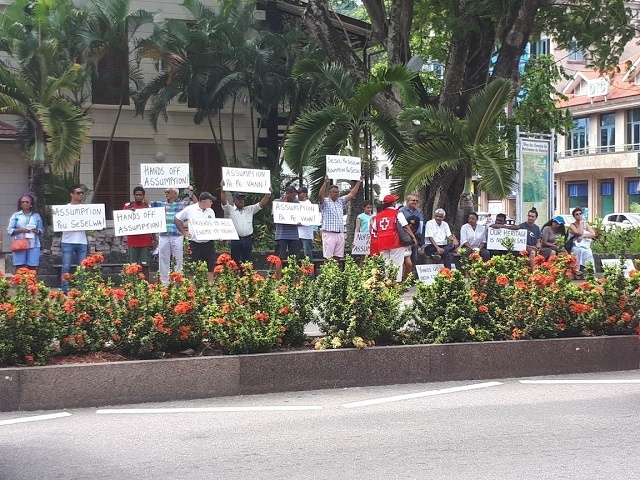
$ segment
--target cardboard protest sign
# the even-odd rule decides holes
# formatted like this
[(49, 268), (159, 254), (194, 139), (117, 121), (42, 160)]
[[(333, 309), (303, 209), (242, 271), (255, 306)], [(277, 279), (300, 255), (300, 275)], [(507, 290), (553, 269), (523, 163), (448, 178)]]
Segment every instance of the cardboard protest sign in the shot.
[[(601, 259), (601, 263), (604, 271), (604, 267), (614, 267), (619, 268), (620, 263), (620, 259)], [(627, 279), (631, 271), (636, 269), (632, 259), (625, 259), (624, 264), (624, 274)]]
[(195, 234), (198, 240), (206, 241), (213, 240), (238, 240), (239, 238), (232, 220), (225, 218), (192, 218), (188, 220), (188, 228), (190, 233)]
[(333, 155), (326, 155), (326, 174), (330, 179), (343, 180), (359, 180), (361, 177), (361, 161), (360, 157)]
[(182, 163), (178, 164), (141, 164), (141, 185), (145, 188), (160, 188), (185, 188), (189, 186), (190, 182), (189, 167), (189, 163)]
[(354, 255), (368, 255), (370, 252), (370, 246), (371, 234), (364, 232), (356, 232), (354, 235), (351, 254)]
[(158, 207), (154, 208), (144, 208), (133, 210), (113, 210), (114, 232), (115, 236), (133, 235), (155, 233), (162, 233), (166, 232), (166, 215), (164, 207)]
[(527, 229), (513, 230), (502, 228), (495, 228), (487, 227), (487, 249), (492, 250), (499, 250), (506, 251), (507, 249), (501, 244), (501, 240), (507, 237), (513, 238), (514, 244), (512, 251), (519, 252), (526, 249), (527, 233)]
[(275, 223), (299, 225), (321, 225), (321, 216), (318, 204), (307, 204), (288, 202), (274, 201), (272, 207), (273, 218)]
[(271, 172), (268, 170), (248, 169), (238, 168), (222, 167), (222, 178), (224, 182), (224, 189), (228, 191), (247, 193), (269, 193), (271, 184)]
[(102, 230), (106, 227), (105, 204), (70, 204), (68, 205), (55, 205), (51, 207), (53, 227), (54, 232), (75, 231)]
[[(444, 268), (444, 264), (428, 264), (426, 265), (415, 265), (416, 270), (419, 280), (424, 283), (428, 285), (434, 283), (436, 276), (441, 269)], [(455, 265), (452, 265), (452, 270), (455, 270)]]

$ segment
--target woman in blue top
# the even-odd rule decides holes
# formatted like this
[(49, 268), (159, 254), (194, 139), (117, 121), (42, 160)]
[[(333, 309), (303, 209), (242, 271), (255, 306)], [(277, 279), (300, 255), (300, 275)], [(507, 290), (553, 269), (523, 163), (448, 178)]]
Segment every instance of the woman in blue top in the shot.
[(355, 226), (355, 233), (369, 233), (369, 223), (372, 216), (373, 207), (371, 202), (367, 202), (364, 206), (364, 210), (363, 213), (359, 214), (356, 219)]
[(35, 210), (35, 199), (30, 195), (22, 195), (18, 201), (17, 210), (11, 217), (7, 231), (13, 238), (27, 238), (29, 245), (28, 250), (16, 251), (12, 253), (14, 272), (16, 272), (19, 268), (27, 266), (35, 270), (39, 266), (40, 254), (40, 236), (44, 230), (43, 222), (40, 216)]

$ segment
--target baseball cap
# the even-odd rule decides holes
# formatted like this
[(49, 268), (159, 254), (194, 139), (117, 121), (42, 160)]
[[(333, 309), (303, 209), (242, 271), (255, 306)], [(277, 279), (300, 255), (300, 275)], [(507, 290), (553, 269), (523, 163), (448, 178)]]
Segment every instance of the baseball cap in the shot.
[(243, 193), (234, 193), (233, 196), (234, 200), (235, 199), (245, 198), (247, 196)]
[(395, 195), (389, 194), (390, 195), (386, 195), (383, 199), (383, 203), (387, 204), (388, 203), (393, 203), (398, 201), (399, 199), (399, 197)]
[(561, 225), (564, 225), (565, 223), (565, 221), (563, 217), (559, 215), (557, 216), (555, 216), (552, 220), (556, 222)]
[(206, 192), (202, 192), (199, 196), (199, 201), (208, 200), (214, 201), (217, 199), (211, 193), (204, 191)]

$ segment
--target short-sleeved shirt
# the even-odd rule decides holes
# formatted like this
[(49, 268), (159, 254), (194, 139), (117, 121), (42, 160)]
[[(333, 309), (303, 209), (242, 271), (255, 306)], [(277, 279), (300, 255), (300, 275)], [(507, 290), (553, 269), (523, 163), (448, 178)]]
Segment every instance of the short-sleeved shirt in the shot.
[(541, 235), (540, 229), (536, 224), (530, 225), (526, 222), (524, 222), (519, 225), (520, 229), (527, 229), (527, 246), (535, 246), (540, 238), (540, 233)]
[(339, 233), (344, 232), (344, 222), (343, 218), (344, 214), (344, 208), (347, 202), (344, 196), (334, 201), (327, 197), (323, 201), (320, 205), (322, 213), (322, 228), (324, 231), (335, 232)]
[(399, 209), (404, 213), (405, 218), (410, 218), (412, 215), (418, 218), (420, 223), (416, 232), (417, 236), (421, 236), (424, 230), (424, 218), (422, 214), (418, 209), (411, 210), (406, 206), (404, 206)]
[[(198, 203), (187, 206), (181, 211), (175, 214), (175, 218), (184, 222), (190, 219), (194, 219), (215, 218), (215, 212), (211, 208), (207, 208), (203, 210)], [(210, 240), (198, 240), (196, 235), (194, 231), (192, 230), (191, 225), (188, 225), (189, 231), (191, 235), (190, 241), (198, 243), (205, 243)]]
[(476, 225), (475, 231), (473, 228), (468, 222), (461, 227), (460, 236), (461, 236), (460, 241), (461, 246), (468, 242), (471, 248), (479, 248), (481, 243), (485, 242), (485, 226), (481, 225)]
[(446, 221), (442, 221), (439, 226), (435, 219), (427, 221), (426, 225), (425, 238), (433, 238), (437, 245), (446, 245), (451, 234), (450, 228)]
[[(294, 224), (275, 223), (276, 228), (275, 235), (275, 240), (299, 240), (298, 226)], [(296, 198), (292, 203), (301, 203)], [(281, 198), (273, 201), (276, 202), (282, 202)]]
[[(153, 238), (152, 234), (146, 233), (148, 234), (130, 235), (127, 236), (127, 247), (133, 247), (138, 248), (147, 247), (151, 246)], [(145, 202), (140, 205), (136, 205), (132, 202), (124, 205), (123, 210), (148, 208), (148, 206)]]
[(360, 228), (359, 232), (364, 233), (369, 233), (369, 224), (370, 220), (373, 215), (369, 215), (365, 213), (362, 213), (357, 216), (357, 219), (360, 219), (361, 223), (360, 224)]
[[(314, 239), (314, 227), (310, 225), (302, 225), (298, 227), (298, 233), (300, 239)], [(310, 200), (305, 200), (303, 201), (299, 201), (299, 203), (307, 205), (314, 205)]]
[(562, 235), (559, 233), (554, 232), (551, 226), (547, 226), (542, 229), (541, 236), (541, 240), (542, 240), (550, 244), (555, 244), (557, 243), (557, 239)]
[(235, 227), (239, 237), (246, 237), (253, 234), (253, 217), (258, 211), (263, 210), (259, 203), (243, 207), (240, 211), (236, 206), (229, 203), (227, 203), (222, 206), (226, 218), (231, 218)]
[[(81, 230), (77, 231), (66, 231), (62, 232), (62, 236), (61, 241), (62, 243), (71, 244), (88, 244), (86, 232), (87, 231)], [(69, 203), (68, 205), (74, 205)]]
[(191, 204), (189, 201), (176, 201), (173, 202), (161, 201), (152, 201), (150, 205), (155, 208), (162, 207), (165, 209), (166, 219), (166, 226), (167, 228), (165, 233), (160, 233), (160, 236), (179, 236), (180, 232), (174, 222), (175, 215)]

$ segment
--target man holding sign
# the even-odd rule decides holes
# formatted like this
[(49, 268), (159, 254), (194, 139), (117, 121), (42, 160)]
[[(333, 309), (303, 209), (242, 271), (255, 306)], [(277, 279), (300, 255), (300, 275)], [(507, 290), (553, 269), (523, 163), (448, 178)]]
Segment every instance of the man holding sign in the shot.
[(345, 205), (355, 197), (363, 181), (362, 177), (357, 181), (355, 185), (347, 195), (340, 197), (339, 189), (335, 184), (328, 187), (328, 198), (324, 196), (329, 184), (329, 177), (325, 175), (325, 179), (318, 192), (320, 208), (322, 213), (322, 230), (323, 258), (328, 259), (334, 258), (339, 259), (344, 258), (345, 235), (344, 223), (343, 218)]
[(215, 267), (215, 246), (213, 240), (204, 240), (198, 239), (194, 229), (189, 226), (189, 232), (184, 228), (184, 222), (193, 219), (198, 219), (215, 218), (215, 214), (211, 207), (216, 198), (208, 192), (202, 192), (199, 196), (199, 200), (198, 204), (194, 204), (187, 207), (175, 214), (174, 221), (180, 233), (190, 241), (190, 260), (196, 262), (203, 261), (207, 263), (207, 277), (211, 283), (213, 280), (213, 271)]
[(221, 181), (221, 203), (224, 211), (225, 217), (232, 220), (237, 232), (239, 240), (231, 240), (231, 255), (239, 268), (243, 262), (250, 262), (252, 259), (253, 237), (253, 219), (254, 215), (265, 207), (269, 200), (273, 189), (269, 186), (269, 192), (263, 196), (259, 203), (247, 206), (245, 206), (246, 195), (242, 193), (233, 193), (233, 199), (234, 205), (227, 203), (227, 195), (224, 191), (225, 182)]
[[(148, 268), (151, 258), (150, 248), (153, 246), (155, 241), (152, 234), (147, 233), (136, 235), (127, 235), (127, 250), (129, 263), (134, 264), (140, 264), (143, 268), (148, 279)], [(148, 208), (148, 205), (145, 201), (145, 189), (141, 186), (137, 186), (133, 189), (134, 201), (124, 205), (123, 210), (134, 210)]]

